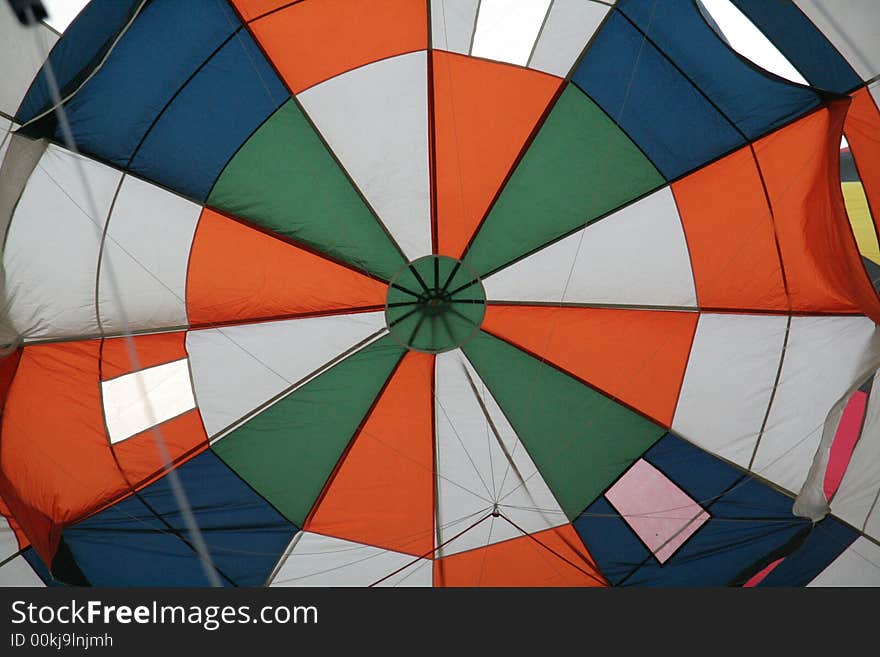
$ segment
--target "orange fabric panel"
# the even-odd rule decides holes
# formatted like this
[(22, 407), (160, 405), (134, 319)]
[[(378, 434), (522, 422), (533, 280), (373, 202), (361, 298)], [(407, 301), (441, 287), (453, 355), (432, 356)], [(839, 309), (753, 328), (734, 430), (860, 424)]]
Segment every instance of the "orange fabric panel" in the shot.
[[(182, 331), (166, 333), (135, 336), (131, 338), (111, 338), (105, 339), (101, 355), (102, 359), (101, 374), (104, 381), (120, 376), (131, 373), (139, 369), (145, 369), (187, 357), (185, 346), (186, 333)], [(129, 339), (133, 344), (139, 367), (135, 367), (131, 360), (129, 350)]]
[(304, 1), (302, 0), (230, 0), (245, 21), (251, 21), (265, 14), (297, 1)]
[(249, 27), (268, 55), (291, 90), (297, 93), (341, 73), (381, 59), (427, 48), (427, 3), (413, 0), (306, 0), (252, 22)]
[(2, 421), (2, 440), (0, 444), (0, 493), (43, 560), (51, 563), (63, 525), (99, 507), (128, 489), (113, 457), (104, 426), (98, 368), (100, 340), (25, 346), (8, 398)]
[(869, 90), (863, 87), (852, 95), (852, 101), (845, 120), (844, 131), (864, 187), (875, 226), (880, 234), (880, 112)]
[(478, 59), (433, 49), (433, 98), (435, 137), (438, 253), (456, 258), (460, 256), (513, 165), (523, 145), (561, 85), (562, 79), (537, 71)]
[(433, 550), (433, 461), (432, 390), (434, 359), (432, 355), (409, 351), (389, 382), (305, 525), (306, 530), (419, 556), (429, 553)]
[(647, 415), (668, 428), (671, 424), (698, 319), (699, 313), (566, 307), (488, 305), (482, 328), (523, 348), (587, 382), (600, 390)]
[(202, 213), (193, 241), (187, 280), (187, 305), (191, 325), (207, 325), (240, 321), (286, 317), (304, 314), (333, 313), (355, 308), (384, 306), (387, 286), (383, 283), (205, 208)]
[(847, 102), (835, 102), (828, 108), (823, 108), (756, 142), (754, 148), (766, 185), (773, 212), (792, 309), (797, 311), (865, 313), (880, 322), (880, 304), (864, 269), (846, 213), (839, 180), (839, 146)]
[[(114, 445), (114, 450), (120, 466), (131, 484), (136, 488), (141, 488), (155, 479), (165, 469), (165, 462), (156, 441), (156, 433), (154, 429), (149, 429)], [(163, 423), (158, 426), (169, 457), (176, 467), (208, 448), (208, 441), (198, 409), (193, 409)]]
[(21, 347), (13, 352), (0, 358), (0, 414), (2, 412), (9, 390), (14, 379), (15, 375), (22, 352)]
[(774, 226), (755, 161), (750, 148), (743, 148), (687, 176), (671, 185), (679, 211), (691, 257), (698, 302), (701, 308), (782, 311), (789, 309), (774, 233)]
[[(567, 587), (571, 586), (588, 587), (607, 586), (607, 582), (593, 564), (593, 560), (574, 529), (570, 524), (520, 537), (445, 557), (434, 562), (434, 586), (455, 587)], [(507, 522), (499, 518), (493, 522)]]

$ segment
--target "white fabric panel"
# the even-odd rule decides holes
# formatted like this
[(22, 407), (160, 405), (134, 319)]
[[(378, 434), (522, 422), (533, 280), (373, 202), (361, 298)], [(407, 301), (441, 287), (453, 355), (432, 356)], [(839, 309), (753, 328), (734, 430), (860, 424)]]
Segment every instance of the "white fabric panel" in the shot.
[(876, 105), (880, 108), (880, 79), (878, 81), (870, 85), (869, 85), (868, 89)]
[(3, 160), (8, 149), (12, 129), (18, 126), (14, 126), (12, 121), (1, 116), (0, 117), (0, 165), (2, 165)]
[[(95, 308), (96, 271), (102, 231), (115, 193), (122, 175), (119, 171), (51, 144), (45, 151), (27, 184), (13, 216), (3, 256), (6, 278), (6, 300), (10, 321), (24, 339), (67, 337), (96, 333), (98, 329)], [(82, 185), (76, 169), (76, 157), (80, 162), (96, 209), (90, 209), (89, 193)]]
[(185, 358), (114, 378), (101, 383), (104, 414), (111, 443), (117, 443), (160, 423), (168, 420), (194, 408), (195, 404), (189, 372), (188, 360)]
[(666, 187), (637, 202), (579, 231), (484, 279), (483, 283), (489, 300), (598, 303), (696, 307), (696, 297), (689, 255), (681, 223), (671, 190)]
[(783, 316), (770, 316), (723, 314), (700, 314), (672, 426), (673, 431), (701, 448), (747, 468), (769, 404), (785, 340), (787, 318)]
[(18, 541), (6, 518), (0, 515), (0, 563), (4, 560), (19, 551)]
[(468, 55), (476, 23), (477, 11), (479, 0), (433, 0), (430, 4), (432, 13), (432, 48)]
[(0, 587), (43, 587), (46, 586), (23, 556), (18, 556), (0, 568)]
[(807, 585), (811, 587), (880, 587), (880, 547), (864, 537), (859, 537), (822, 572)]
[(282, 559), (281, 564), (271, 582), (270, 586), (292, 586), (367, 587), (402, 568), (400, 572), (381, 582), (378, 586), (432, 586), (433, 570), (432, 561), (409, 555), (332, 537), (301, 531), (295, 536)]
[(432, 253), (428, 143), (427, 76), (426, 51), (421, 51), (379, 61), (335, 77), (300, 94), (299, 100), (336, 155), (410, 260)]
[(481, 0), (471, 55), (526, 66), (550, 4), (550, 0)]
[(610, 9), (607, 5), (595, 2), (580, 0), (554, 0), (529, 64), (533, 68), (562, 77), (566, 76)]
[[(492, 511), (496, 501), (501, 513), (529, 533), (568, 523), (567, 519), (516, 434), (487, 388), (459, 349), (436, 356), (435, 408), (436, 426), (438, 517), (440, 544), (444, 543)], [(499, 518), (492, 522), (487, 520), (438, 550), (437, 558), (523, 535), (505, 520)], [(505, 455), (470, 384), (466, 371), (474, 384), (511, 459)]]
[(0, 60), (3, 64), (3, 71), (0, 77), (0, 110), (10, 116), (15, 115), (22, 100), (46, 57), (59, 37), (52, 30), (41, 24), (31, 28), (26, 28), (19, 23), (7, 2), (1, 2), (0, 7)]
[[(851, 459), (840, 485), (830, 504), (831, 512), (855, 527), (876, 538), (880, 537), (880, 471), (880, 387), (877, 387), (870, 393), (862, 432), (853, 452)], [(874, 386), (880, 386), (876, 380)]]
[[(193, 238), (201, 211), (201, 207), (159, 187), (131, 176), (125, 176), (110, 216), (99, 275), (99, 310), (102, 327), (105, 332), (117, 332), (123, 328), (123, 314), (129, 328), (134, 330), (183, 326), (187, 324), (185, 297), (188, 262)], [(115, 279), (115, 290), (111, 276)]]
[(867, 80), (880, 73), (880, 23), (877, 0), (835, 0), (831, 3), (827, 0), (795, 0), (796, 4), (835, 46), (862, 79)]
[(866, 369), (880, 357), (880, 340), (876, 335), (874, 322), (865, 317), (793, 317), (778, 386), (771, 407), (766, 427), (757, 451), (752, 471), (797, 494), (803, 485), (819, 445), (826, 417), (837, 401), (866, 373)]
[(208, 436), (212, 437), (260, 405), (311, 374), (385, 326), (384, 312), (369, 313), (297, 319), (192, 331), (187, 334), (186, 347), (189, 355), (196, 397)]

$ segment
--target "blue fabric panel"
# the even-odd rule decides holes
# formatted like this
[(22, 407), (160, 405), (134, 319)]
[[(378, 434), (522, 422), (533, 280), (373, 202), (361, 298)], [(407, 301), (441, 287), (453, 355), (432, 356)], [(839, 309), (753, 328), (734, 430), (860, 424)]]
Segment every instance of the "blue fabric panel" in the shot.
[(645, 42), (636, 29), (616, 11), (611, 13), (571, 80), (592, 98), (637, 144), (667, 179), (672, 180), (739, 146), (747, 143), (730, 123), (649, 43)]
[(22, 551), (22, 555), (34, 571), (47, 587), (60, 587), (66, 585), (54, 578), (46, 567), (42, 560), (31, 546)]
[(834, 517), (828, 516), (815, 526), (804, 543), (797, 550), (787, 557), (763, 579), (759, 586), (805, 586), (817, 576), (859, 537), (859, 533)]
[(792, 84), (762, 71), (741, 57), (725, 44), (704, 19), (693, 0), (622, 0), (615, 7), (632, 20), (721, 110), (751, 141), (798, 117), (821, 104), (818, 92)]
[[(80, 82), (84, 70), (90, 71), (100, 58), (129, 19), (140, 0), (92, 0), (68, 27), (53, 48), (48, 57), (63, 97)], [(51, 106), (51, 97), (46, 80), (43, 75), (38, 75), (25, 96), (15, 117), (22, 124)]]
[[(119, 42), (102, 68), (66, 106), (76, 141), (82, 151), (125, 167), (137, 145), (163, 108), (188, 79), (241, 24), (228, 3), (214, 0), (155, 0), (146, 6), (126, 34)], [(61, 138), (60, 127), (56, 132), (56, 138)]]
[[(731, 466), (675, 436), (668, 434), (645, 453), (644, 457), (708, 510), (711, 516), (662, 566), (653, 556), (649, 556), (643, 544), (603, 498), (595, 502), (573, 524), (601, 570), (612, 583), (627, 586), (725, 586), (756, 563), (781, 548), (810, 525), (809, 521), (792, 515), (790, 498), (750, 478)], [(631, 564), (644, 554), (643, 565), (636, 568)], [(823, 557), (816, 552), (817, 563)]]
[(598, 566), (600, 571), (612, 585), (616, 585), (634, 569), (651, 557), (649, 551), (604, 497), (598, 497), (572, 524)]
[(257, 127), (288, 98), (289, 94), (247, 31), (241, 29), (204, 66), (173, 100), (147, 135), (129, 167), (132, 171), (192, 198), (204, 201), (225, 165), (240, 146)]
[(735, 5), (750, 19), (792, 64), (813, 86), (838, 93), (846, 93), (861, 85), (860, 78), (833, 45), (793, 2), (769, 2), (765, 0), (732, 0)]
[[(646, 452), (643, 458), (660, 470), (694, 500), (706, 505), (742, 478), (742, 472), (701, 449), (671, 433), (667, 433)], [(773, 513), (788, 513), (790, 509), (790, 501), (787, 507), (773, 507)], [(756, 510), (759, 516), (768, 510)]]
[(136, 497), (130, 497), (65, 531), (64, 536), (80, 569), (94, 586), (210, 586), (195, 552), (173, 533)]
[[(65, 531), (64, 537), (84, 574), (95, 585), (124, 582), (128, 585), (164, 585), (199, 586), (208, 584), (195, 552), (168, 527), (185, 536), (186, 528), (168, 479), (164, 477), (140, 492)], [(238, 585), (263, 585), (297, 529), (246, 484), (212, 452), (207, 451), (181, 466), (177, 471), (216, 568), (231, 582)]]

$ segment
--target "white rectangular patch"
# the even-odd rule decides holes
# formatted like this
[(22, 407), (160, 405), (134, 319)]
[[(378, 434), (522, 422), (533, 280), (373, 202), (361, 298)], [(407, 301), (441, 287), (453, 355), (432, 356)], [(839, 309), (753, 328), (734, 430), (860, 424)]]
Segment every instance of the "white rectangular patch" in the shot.
[(119, 442), (196, 407), (192, 389), (187, 358), (179, 360), (146, 369), (102, 382), (102, 394), (105, 417), (111, 443)]
[(550, 0), (482, 0), (479, 8), (471, 55), (526, 66), (539, 34), (550, 4)]

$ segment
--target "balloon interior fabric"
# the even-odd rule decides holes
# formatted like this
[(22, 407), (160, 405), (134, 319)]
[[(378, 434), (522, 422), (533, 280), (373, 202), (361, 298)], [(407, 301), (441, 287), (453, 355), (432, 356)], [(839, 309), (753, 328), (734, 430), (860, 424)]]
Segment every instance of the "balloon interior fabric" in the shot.
[[(800, 85), (766, 72), (731, 49), (696, 0), (186, 0), (94, 0), (59, 38), (44, 25), (22, 28), (0, 3), (0, 222), (3, 226), (0, 388), (0, 584), (117, 586), (741, 586), (880, 585), (880, 394), (873, 385), (880, 358), (877, 223), (880, 213), (880, 27), (874, 0), (732, 0), (809, 82)], [(52, 72), (64, 105), (53, 102)]]

